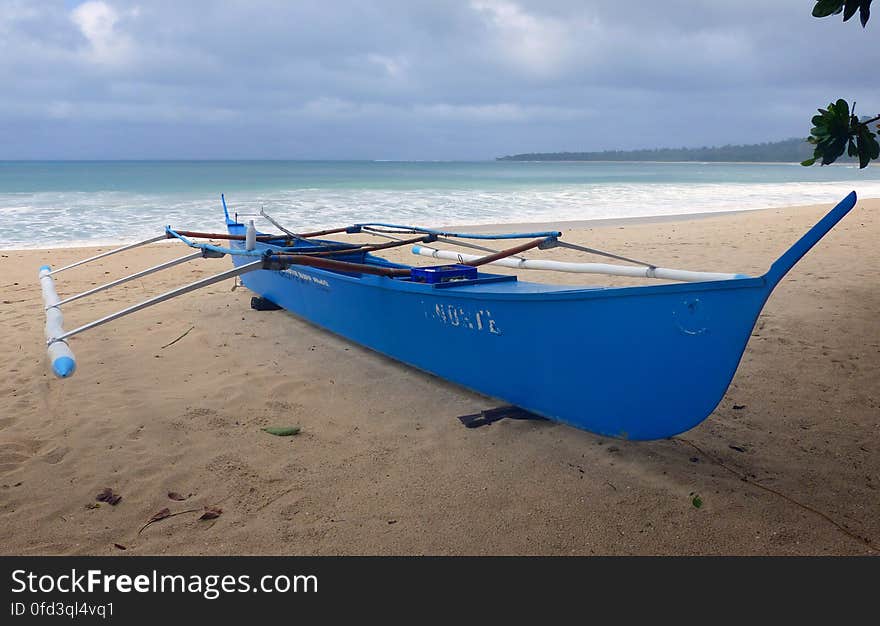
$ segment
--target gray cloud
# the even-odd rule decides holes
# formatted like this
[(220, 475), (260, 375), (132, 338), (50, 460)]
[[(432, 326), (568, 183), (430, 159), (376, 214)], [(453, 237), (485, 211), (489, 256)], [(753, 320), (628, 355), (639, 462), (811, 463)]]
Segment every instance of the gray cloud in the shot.
[(880, 109), (880, 91), (867, 76), (880, 60), (873, 22), (864, 31), (854, 23), (814, 19), (805, 0), (666, 0), (594, 1), (472, 0), (464, 2), (290, 2), (266, 0), (182, 3), (170, 0), (61, 2), (7, 0), (0, 5), (0, 158), (487, 158), (506, 153), (539, 150), (573, 150), (753, 142), (806, 134), (812, 110), (838, 97), (858, 100), (861, 113)]

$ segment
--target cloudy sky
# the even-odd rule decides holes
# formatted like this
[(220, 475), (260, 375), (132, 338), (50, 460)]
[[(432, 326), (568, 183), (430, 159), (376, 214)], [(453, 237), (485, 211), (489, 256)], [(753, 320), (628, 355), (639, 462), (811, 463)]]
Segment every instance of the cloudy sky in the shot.
[(880, 16), (863, 29), (854, 21), (811, 18), (812, 0), (471, 0), (454, 1), (238, 0), (211, 2), (92, 0), (0, 0), (0, 159), (155, 158), (482, 159), (518, 152), (710, 145), (757, 142), (806, 135), (813, 110), (838, 97), (858, 100), (860, 113), (880, 113)]

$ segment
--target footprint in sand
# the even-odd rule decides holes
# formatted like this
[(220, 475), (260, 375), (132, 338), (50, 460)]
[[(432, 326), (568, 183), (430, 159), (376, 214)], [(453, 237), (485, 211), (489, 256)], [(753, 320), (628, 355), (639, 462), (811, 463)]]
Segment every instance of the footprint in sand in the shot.
[(11, 442), (0, 444), (0, 474), (8, 473), (17, 469), (25, 462), (31, 458), (41, 446), (42, 442), (35, 440), (27, 440), (29, 441)]
[(0, 450), (0, 475), (14, 471), (30, 457), (30, 456), (11, 451)]
[(56, 464), (60, 462), (66, 455), (71, 449), (67, 447), (63, 446), (54, 448), (46, 454), (42, 456), (42, 460), (50, 464)]

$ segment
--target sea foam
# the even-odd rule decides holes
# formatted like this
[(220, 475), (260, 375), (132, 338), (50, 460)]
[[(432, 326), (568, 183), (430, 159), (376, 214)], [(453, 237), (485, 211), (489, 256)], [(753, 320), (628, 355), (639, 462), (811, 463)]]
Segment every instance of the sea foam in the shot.
[[(226, 195), (231, 213), (252, 214), (263, 208), (293, 231), (371, 221), (426, 225), (495, 224), (657, 216), (755, 209), (835, 202), (855, 188), (860, 197), (880, 197), (880, 179), (842, 181), (761, 183), (600, 182), (577, 184), (518, 184), (507, 187), (480, 186), (405, 189), (316, 187), (294, 189), (234, 190)], [(0, 248), (7, 249), (94, 245), (140, 240), (161, 233), (166, 224), (179, 229), (223, 232), (224, 226), (219, 190), (215, 193), (202, 192), (50, 191), (0, 193)]]

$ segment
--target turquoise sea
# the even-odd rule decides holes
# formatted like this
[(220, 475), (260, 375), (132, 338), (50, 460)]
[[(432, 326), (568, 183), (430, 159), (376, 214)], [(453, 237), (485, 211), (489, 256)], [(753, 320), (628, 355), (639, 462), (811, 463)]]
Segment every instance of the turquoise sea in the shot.
[(293, 230), (342, 225), (363, 221), (382, 221), (427, 225), (538, 222), (682, 214), (832, 202), (854, 189), (863, 197), (880, 197), (880, 166), (859, 170), (851, 165), (806, 168), (796, 164), (504, 162), (253, 161), (180, 161), (34, 162), (0, 162), (0, 248), (31, 248), (132, 241), (160, 233), (166, 223), (182, 229), (223, 230), (220, 192), (224, 192), (232, 212), (255, 213), (262, 207)]

